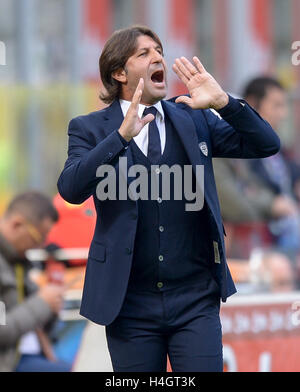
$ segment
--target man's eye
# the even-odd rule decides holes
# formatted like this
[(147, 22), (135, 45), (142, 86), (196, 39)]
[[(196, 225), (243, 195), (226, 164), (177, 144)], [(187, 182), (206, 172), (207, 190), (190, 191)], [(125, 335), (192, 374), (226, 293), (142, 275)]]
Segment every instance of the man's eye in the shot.
[(144, 53), (141, 53), (138, 57), (144, 56), (146, 53), (147, 52), (142, 52)]

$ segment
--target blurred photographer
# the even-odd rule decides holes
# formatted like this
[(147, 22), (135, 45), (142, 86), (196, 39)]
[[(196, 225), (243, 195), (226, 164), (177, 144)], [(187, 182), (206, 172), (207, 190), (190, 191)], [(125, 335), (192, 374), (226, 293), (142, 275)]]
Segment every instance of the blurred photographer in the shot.
[(53, 224), (58, 221), (58, 214), (49, 198), (38, 192), (26, 192), (15, 197), (9, 204), (0, 221), (0, 299), (6, 306), (6, 325), (0, 327), (0, 371), (70, 371), (70, 365), (56, 360), (46, 331), (56, 318), (62, 306), (64, 288), (60, 286), (51, 284), (40, 289), (30, 280), (28, 275), (31, 265), (25, 254), (28, 249), (37, 248), (42, 246)]

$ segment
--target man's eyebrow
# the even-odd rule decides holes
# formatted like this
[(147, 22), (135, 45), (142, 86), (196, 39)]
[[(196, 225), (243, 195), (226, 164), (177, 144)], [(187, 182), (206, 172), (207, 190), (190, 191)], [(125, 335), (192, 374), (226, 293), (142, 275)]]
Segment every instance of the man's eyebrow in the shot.
[[(147, 51), (151, 48), (150, 47), (146, 47), (144, 48), (140, 48), (136, 51), (143, 51), (143, 50)], [(159, 49), (162, 51), (164, 50), (160, 47), (162, 46), (157, 45), (155, 48), (156, 50)]]

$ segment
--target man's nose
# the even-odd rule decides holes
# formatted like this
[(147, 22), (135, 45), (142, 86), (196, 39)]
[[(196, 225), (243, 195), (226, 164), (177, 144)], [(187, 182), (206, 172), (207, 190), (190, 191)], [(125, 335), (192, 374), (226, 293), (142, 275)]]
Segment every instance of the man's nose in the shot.
[(152, 62), (162, 62), (163, 57), (162, 54), (155, 50), (154, 49), (152, 56)]

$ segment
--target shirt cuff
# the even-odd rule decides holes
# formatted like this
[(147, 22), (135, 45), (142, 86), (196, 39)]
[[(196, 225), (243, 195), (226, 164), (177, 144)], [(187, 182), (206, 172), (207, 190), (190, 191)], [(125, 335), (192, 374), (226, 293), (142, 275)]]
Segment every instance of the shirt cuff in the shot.
[(130, 142), (127, 142), (120, 134), (118, 130), (117, 133), (124, 147), (128, 147), (128, 146)]
[(216, 111), (222, 116), (220, 117), (224, 117), (235, 114), (240, 111), (243, 107), (244, 106), (239, 100), (234, 98), (228, 94), (229, 98), (229, 101), (228, 104), (223, 108)]

